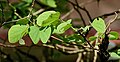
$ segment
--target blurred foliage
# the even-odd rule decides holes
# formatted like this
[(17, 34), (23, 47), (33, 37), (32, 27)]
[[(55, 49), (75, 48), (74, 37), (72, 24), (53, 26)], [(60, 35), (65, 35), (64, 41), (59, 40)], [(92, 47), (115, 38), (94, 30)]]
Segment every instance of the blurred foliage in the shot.
[[(32, 0), (20, 0), (16, 1), (8, 0), (9, 1), (5, 0), (0, 0), (0, 25), (2, 26), (3, 23), (6, 22), (19, 19), (19, 17), (15, 15), (15, 10), (17, 14), (18, 13), (21, 17), (25, 18), (24, 17), (28, 16), (29, 12), (30, 13), (32, 2)], [(57, 11), (61, 13), (65, 13), (65, 12), (69, 11), (69, 6), (68, 8), (66, 4), (69, 3), (65, 0), (66, 1), (62, 0), (53, 0), (49, 2), (49, 0), (35, 0), (34, 10), (33, 8), (32, 13), (33, 13), (39, 10), (40, 9), (45, 8), (43, 9), (49, 10), (53, 10)], [(6, 24), (3, 26), (7, 25), (5, 26), (9, 28), (11, 25), (9, 25), (13, 23), (9, 23), (7, 24)], [(39, 16), (37, 15), (33, 16), (36, 18), (36, 16)], [(22, 22), (18, 22), (16, 23), (20, 23)], [(9, 5), (10, 2), (11, 5)]]
[[(10, 43), (18, 43), (22, 45), (25, 45), (25, 43), (24, 39), (22, 39), (24, 36), (28, 34), (31, 39), (33, 43), (33, 44), (37, 44), (40, 42), (42, 43), (40, 44), (53, 44), (51, 45), (57, 44), (61, 44), (63, 45), (68, 44), (72, 45), (71, 44), (75, 43), (75, 45), (78, 45), (83, 44), (86, 42), (97, 41), (95, 42), (101, 41), (98, 43), (105, 44), (101, 46), (107, 48), (106, 45), (108, 46), (108, 43), (105, 42), (108, 42), (104, 40), (113, 40), (114, 40), (118, 39), (119, 35), (117, 32), (112, 32), (112, 30), (109, 34), (109, 39), (108, 38), (106, 39), (106, 36), (103, 34), (105, 34), (107, 29), (104, 20), (101, 18), (95, 18), (91, 24), (87, 26), (83, 27), (79, 26), (76, 28), (75, 29), (72, 25), (72, 19), (66, 20), (65, 21), (61, 19), (60, 18), (60, 14), (64, 14), (68, 12), (69, 10), (69, 5), (67, 0), (12, 0), (0, 0), (0, 27), (3, 26), (6, 28), (10, 28), (8, 32), (8, 39)], [(96, 30), (98, 34), (94, 36), (92, 36), (88, 38), (85, 36), (88, 31), (89, 31), (92, 26), (95, 30)], [(65, 35), (64, 33), (70, 28), (76, 33), (69, 35)], [(119, 52), (120, 54), (119, 49), (117, 53), (115, 52), (110, 53), (112, 57), (113, 56), (120, 58), (118, 55), (120, 55)], [(53, 58), (61, 56), (58, 54), (60, 53), (54, 53), (53, 56)], [(44, 10), (37, 14), (33, 15), (33, 14), (41, 9), (45, 9)], [(57, 37), (54, 39), (51, 39), (52, 34), (53, 35)], [(103, 53), (105, 53), (107, 52), (105, 48), (99, 50), (104, 50)], [(80, 21), (82, 19), (75, 19)], [(50, 39), (51, 42), (47, 41)], [(100, 1), (98, 0), (97, 0), (98, 2)], [(94, 44), (97, 45), (99, 44)], [(15, 58), (18, 59), (20, 58)], [(12, 59), (7, 59), (10, 60)], [(34, 5), (33, 3), (34, 1)], [(39, 41), (40, 39), (41, 41)], [(19, 52), (21, 52), (20, 50)], [(24, 53), (23, 51), (22, 53)], [(4, 59), (3, 57), (2, 59)], [(23, 57), (22, 59), (24, 59)], [(7, 61), (6, 59), (5, 61)], [(79, 28), (80, 27), (82, 28)], [(57, 38), (57, 41), (56, 39)]]

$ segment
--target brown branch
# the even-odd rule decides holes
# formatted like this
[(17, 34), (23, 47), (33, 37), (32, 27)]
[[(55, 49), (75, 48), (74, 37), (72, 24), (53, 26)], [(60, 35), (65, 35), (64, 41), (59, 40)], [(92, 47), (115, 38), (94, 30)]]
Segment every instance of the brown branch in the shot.
[(64, 41), (54, 36), (52, 36), (50, 37), (61, 42), (65, 42)]
[(76, 48), (63, 46), (63, 45), (56, 44), (55, 46), (59, 48), (65, 50), (63, 49), (70, 50), (78, 50)]
[(74, 8), (78, 13), (81, 18), (84, 25), (85, 27), (86, 25), (85, 21), (80, 11), (77, 9), (79, 7), (76, 8), (75, 6)]
[(72, 3), (74, 2), (69, 1), (68, 2), (77, 7), (86, 12), (89, 18), (90, 22), (92, 22), (92, 19), (88, 11), (84, 8), (80, 7), (82, 6), (79, 6), (78, 2), (77, 4)]
[(79, 15), (82, 20), (84, 26), (86, 26), (85, 20), (84, 19), (81, 13), (78, 9), (78, 5), (77, 7), (78, 4), (74, 4), (73, 2), (69, 1), (67, 2), (70, 2), (72, 4), (73, 8), (77, 11)]
[(0, 43), (0, 46), (5, 47), (7, 47), (12, 48), (18, 46), (16, 45), (6, 45), (2, 43)]
[[(70, 11), (61, 17), (61, 19), (63, 19), (70, 15), (74, 10), (75, 9), (71, 9)], [(78, 4), (79, 6), (83, 6), (90, 3), (94, 1), (95, 0), (91, 0), (87, 1), (88, 2)]]
[[(41, 47), (42, 46), (50, 48), (55, 49), (63, 53), (68, 54), (76, 54), (82, 52), (86, 51), (84, 50), (86, 49), (78, 49), (68, 46), (68, 47), (61, 45), (56, 44), (55, 46), (44, 44), (40, 45), (32, 45), (32, 46), (36, 46)], [(20, 47), (29, 47), (31, 46), (20, 45), (7, 45), (0, 43), (0, 46), (9, 48)], [(88, 47), (88, 49), (89, 49), (89, 48)]]
[(109, 16), (114, 15), (116, 13), (120, 13), (120, 8), (119, 10), (109, 13), (98, 16), (94, 18), (93, 19), (97, 18), (97, 17), (101, 17), (106, 18)]
[(110, 25), (117, 19), (118, 15), (115, 11), (114, 15), (115, 13), (115, 17), (107, 23), (106, 30), (107, 30)]
[(82, 33), (81, 35), (81, 33), (78, 29), (78, 32), (84, 39), (89, 45), (93, 50), (94, 48), (86, 38)]

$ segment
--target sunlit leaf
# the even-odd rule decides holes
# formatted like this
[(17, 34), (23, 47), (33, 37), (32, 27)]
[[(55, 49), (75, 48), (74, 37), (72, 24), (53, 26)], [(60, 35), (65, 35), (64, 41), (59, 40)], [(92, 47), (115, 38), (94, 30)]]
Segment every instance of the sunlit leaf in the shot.
[(22, 26), (18, 25), (14, 25), (9, 29), (8, 34), (8, 39), (10, 43), (15, 43), (19, 41), (17, 40), (20, 40), (27, 32), (28, 34), (28, 26), (26, 25), (20, 25)]
[(59, 19), (60, 13), (59, 12), (51, 11), (48, 11), (44, 12), (37, 17), (37, 24), (40, 26), (46, 26), (51, 25), (51, 24)]
[(109, 34), (109, 39), (112, 40), (117, 40), (119, 38), (119, 34), (117, 32), (113, 31), (112, 30)]
[(44, 30), (44, 29), (40, 31), (40, 38), (42, 42), (43, 43), (47, 43), (48, 39), (50, 38), (51, 32), (51, 27), (48, 27), (48, 28)]
[(57, 29), (54, 30), (54, 33), (61, 34), (65, 32), (65, 31), (71, 27), (71, 22), (72, 20), (71, 19), (58, 25)]
[(96, 31), (100, 33), (104, 33), (106, 29), (106, 26), (104, 20), (101, 18), (96, 18), (91, 24)]
[(52, 13), (47, 20), (43, 21), (42, 26), (47, 26), (52, 24), (53, 22), (58, 21), (60, 14), (59, 12), (55, 12), (57, 13)]
[(30, 29), (29, 35), (35, 45), (36, 44), (39, 42), (40, 38), (39, 35), (40, 37), (39, 27), (35, 26), (31, 26)]

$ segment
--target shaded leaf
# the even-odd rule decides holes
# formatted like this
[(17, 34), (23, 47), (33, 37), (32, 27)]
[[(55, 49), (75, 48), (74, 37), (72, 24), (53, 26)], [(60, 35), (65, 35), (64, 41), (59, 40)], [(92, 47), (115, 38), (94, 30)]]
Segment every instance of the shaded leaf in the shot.
[(30, 29), (29, 35), (35, 45), (36, 44), (39, 42), (40, 38), (39, 35), (40, 37), (39, 27), (35, 26), (31, 26)]
[(42, 3), (46, 5), (54, 8), (58, 6), (54, 3), (57, 3), (53, 0), (40, 0), (41, 2)]
[(68, 39), (64, 42), (76, 42), (83, 43), (84, 42), (84, 38), (81, 36), (76, 34), (72, 34), (74, 35), (69, 36), (65, 39)]
[(32, 3), (32, 0), (22, 0), (28, 3)]
[(27, 32), (28, 34), (28, 26), (26, 25), (20, 25), (22, 26), (18, 25), (14, 25), (9, 29), (8, 34), (8, 39), (10, 43), (15, 43), (19, 41), (17, 40), (20, 40)]
[(89, 40), (92, 41), (93, 41), (97, 39), (97, 37), (93, 36), (89, 37)]
[(120, 56), (114, 52), (111, 52), (110, 55), (111, 59), (115, 58), (116, 59), (120, 59)]
[(24, 25), (28, 24), (29, 20), (26, 18), (21, 18), (23, 19), (19, 19), (16, 23), (17, 24)]
[(120, 49), (118, 49), (117, 51), (117, 55), (118, 53), (120, 56)]

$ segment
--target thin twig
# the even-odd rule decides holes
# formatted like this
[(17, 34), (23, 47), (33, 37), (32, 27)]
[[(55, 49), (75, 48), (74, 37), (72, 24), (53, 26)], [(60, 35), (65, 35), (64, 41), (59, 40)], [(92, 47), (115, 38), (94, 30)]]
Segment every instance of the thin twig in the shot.
[(16, 11), (15, 9), (14, 14), (20, 18), (22, 18)]
[(51, 36), (51, 38), (52, 38), (59, 41), (64, 42), (64, 41), (54, 36)]
[(60, 18), (63, 19), (70, 15), (74, 10), (75, 9), (71, 9), (70, 11)]
[(17, 17), (22, 18), (16, 11), (16, 8), (13, 6), (12, 5), (9, 1), (10, 0), (7, 0), (8, 4), (14, 11), (14, 13)]
[(32, 0), (32, 3), (30, 11), (28, 15), (28, 17), (32, 18), (31, 17), (33, 8), (35, 4), (35, 0)]
[(72, 5), (74, 8), (78, 13), (82, 21), (84, 26), (86, 26), (85, 20), (84, 19), (81, 13), (78, 9), (78, 5), (77, 7), (78, 4), (76, 5), (70, 1), (69, 1)]
[(106, 31), (110, 25), (117, 19), (118, 15), (115, 11), (115, 17), (107, 23), (107, 24)]
[(89, 13), (86, 9), (79, 6), (79, 4), (74, 4), (73, 2), (69, 1), (68, 2), (70, 3), (75, 6), (76, 6), (82, 10), (86, 12), (89, 18), (90, 22), (92, 22), (92, 19)]
[(115, 14), (115, 12), (118, 13), (120, 13), (120, 9), (118, 10), (117, 10), (113, 12), (105, 14), (98, 16), (92, 19), (94, 19), (98, 17), (100, 17), (107, 18), (107, 17)]
[[(74, 10), (75, 9), (71, 9), (70, 11), (61, 17), (61, 19), (63, 19), (70, 15)], [(80, 3), (79, 6), (83, 6), (94, 1), (95, 0), (90, 0), (84, 3)]]
[(39, 10), (33, 13), (33, 17), (34, 16), (44, 11), (46, 9), (39, 9)]
[(76, 48), (63, 46), (63, 45), (56, 44), (56, 47), (63, 49), (70, 50), (78, 50)]
[(78, 32), (84, 39), (89, 45), (93, 50), (94, 48), (86, 38), (82, 33), (81, 35), (81, 33), (78, 29)]

